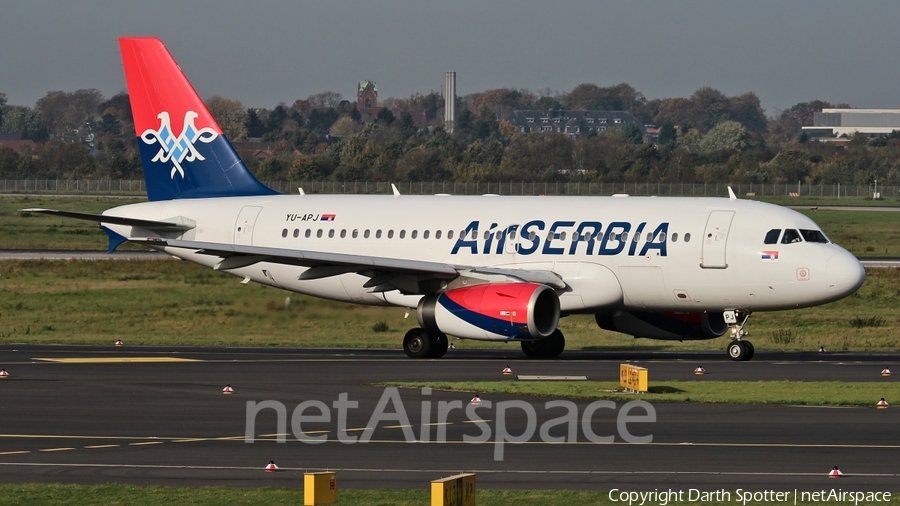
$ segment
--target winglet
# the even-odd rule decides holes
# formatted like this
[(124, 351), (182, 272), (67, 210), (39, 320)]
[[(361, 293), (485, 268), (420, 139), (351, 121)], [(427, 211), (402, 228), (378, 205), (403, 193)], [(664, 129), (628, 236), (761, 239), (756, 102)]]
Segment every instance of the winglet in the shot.
[(396, 186), (392, 183), (391, 186), (393, 192), (393, 196), (396, 197), (400, 196), (401, 195), (399, 191)]
[(728, 186), (729, 199), (734, 200), (738, 199), (730, 186)]

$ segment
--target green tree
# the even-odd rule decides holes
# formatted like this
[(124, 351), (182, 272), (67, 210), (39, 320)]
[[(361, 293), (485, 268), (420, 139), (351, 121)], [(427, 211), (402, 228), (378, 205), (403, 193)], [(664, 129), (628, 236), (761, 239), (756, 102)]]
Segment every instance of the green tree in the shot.
[(661, 146), (673, 146), (677, 141), (677, 131), (673, 122), (667, 120), (661, 125), (658, 140), (658, 144)]
[(640, 127), (635, 123), (627, 123), (622, 129), (622, 133), (628, 143), (637, 145), (639, 144), (643, 144), (643, 135)]
[(28, 139), (38, 142), (42, 142), (48, 139), (48, 132), (42, 121), (40, 112), (27, 106), (10, 106), (8, 105), (4, 107), (4, 120), (2, 125), (0, 125), (0, 130), (8, 132), (17, 132), (21, 133), (23, 139)]
[(82, 89), (71, 93), (60, 91), (51, 91), (36, 102), (36, 109), (40, 112), (44, 124), (50, 133), (56, 135), (64, 135), (73, 133), (79, 129), (97, 113), (99, 106), (103, 101), (101, 93), (95, 89)]
[(747, 133), (747, 129), (742, 125), (735, 121), (725, 121), (718, 124), (703, 137), (699, 144), (700, 149), (705, 152), (709, 152), (725, 150), (742, 150), (748, 148)]
[[(3, 114), (4, 106), (6, 105), (7, 101), (7, 95), (4, 93), (0, 92), (0, 127), (2, 127), (3, 123)], [(1, 128), (0, 128), (1, 131), (3, 129)]]
[(241, 142), (247, 139), (247, 129), (246, 125), (247, 113), (241, 102), (237, 100), (233, 100), (218, 96), (213, 96), (205, 101), (206, 105), (216, 122), (222, 129), (227, 138), (233, 142)]
[(265, 133), (265, 126), (254, 108), (247, 108), (245, 126), (247, 132), (247, 136), (251, 138), (261, 138)]

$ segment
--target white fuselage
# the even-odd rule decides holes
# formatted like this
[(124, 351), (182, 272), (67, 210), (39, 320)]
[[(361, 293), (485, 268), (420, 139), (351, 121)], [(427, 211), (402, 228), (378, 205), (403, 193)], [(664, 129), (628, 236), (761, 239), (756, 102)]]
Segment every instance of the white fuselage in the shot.
[[(590, 313), (617, 308), (653, 311), (781, 310), (816, 305), (842, 298), (856, 290), (864, 279), (864, 271), (854, 255), (830, 242), (764, 243), (769, 230), (821, 230), (811, 219), (783, 207), (746, 200), (713, 198), (591, 197), (281, 195), (261, 197), (231, 197), (150, 202), (117, 207), (103, 214), (160, 221), (193, 220), (197, 226), (180, 237), (185, 240), (437, 262), (462, 266), (487, 266), (555, 272), (569, 285), (559, 296), (562, 313)], [(354, 273), (298, 281), (306, 267), (262, 262), (227, 272), (290, 291), (355, 303), (415, 307), (421, 295), (403, 295), (399, 291), (373, 292), (362, 286), (370, 278)], [(166, 247), (167, 253), (212, 268), (220, 259), (188, 249)], [(127, 238), (145, 237), (147, 232), (127, 226), (107, 225)]]

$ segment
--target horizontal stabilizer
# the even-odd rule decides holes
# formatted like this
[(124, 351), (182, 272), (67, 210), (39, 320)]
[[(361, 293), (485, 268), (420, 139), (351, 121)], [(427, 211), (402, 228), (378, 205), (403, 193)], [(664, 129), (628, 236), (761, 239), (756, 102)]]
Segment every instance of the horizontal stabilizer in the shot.
[(195, 224), (191, 223), (181, 223), (162, 221), (147, 220), (107, 215), (66, 211), (36, 208), (20, 209), (19, 212), (27, 212), (72, 218), (104, 223), (137, 227), (144, 228), (156, 232), (183, 232), (195, 228)]

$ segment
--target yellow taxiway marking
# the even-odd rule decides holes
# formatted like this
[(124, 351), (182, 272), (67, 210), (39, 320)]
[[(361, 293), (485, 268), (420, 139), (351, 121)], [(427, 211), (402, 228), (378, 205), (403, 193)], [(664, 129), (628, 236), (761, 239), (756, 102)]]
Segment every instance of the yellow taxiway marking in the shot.
[(22, 454), (26, 454), (31, 452), (29, 451), (10, 451), (6, 452), (0, 452), (0, 455), (7, 455)]
[(177, 443), (196, 442), (203, 441), (207, 441), (210, 439), (206, 438), (192, 438), (188, 439), (181, 439), (173, 440), (170, 442)]
[(159, 444), (163, 444), (163, 441), (148, 441), (144, 442), (141, 442), (129, 443), (130, 446), (151, 445)]
[(100, 363), (151, 363), (174, 362), (202, 362), (202, 360), (176, 357), (82, 357), (60, 358), (43, 358), (37, 357), (32, 360), (59, 363), (72, 363), (77, 364)]
[(90, 449), (94, 449), (109, 448), (118, 447), (121, 445), (112, 444), (109, 444), (105, 445), (96, 445), (86, 446), (83, 448)]
[(45, 452), (52, 452), (61, 451), (74, 450), (77, 448), (71, 447), (65, 447), (61, 448), (57, 448), (41, 449), (38, 451)]

